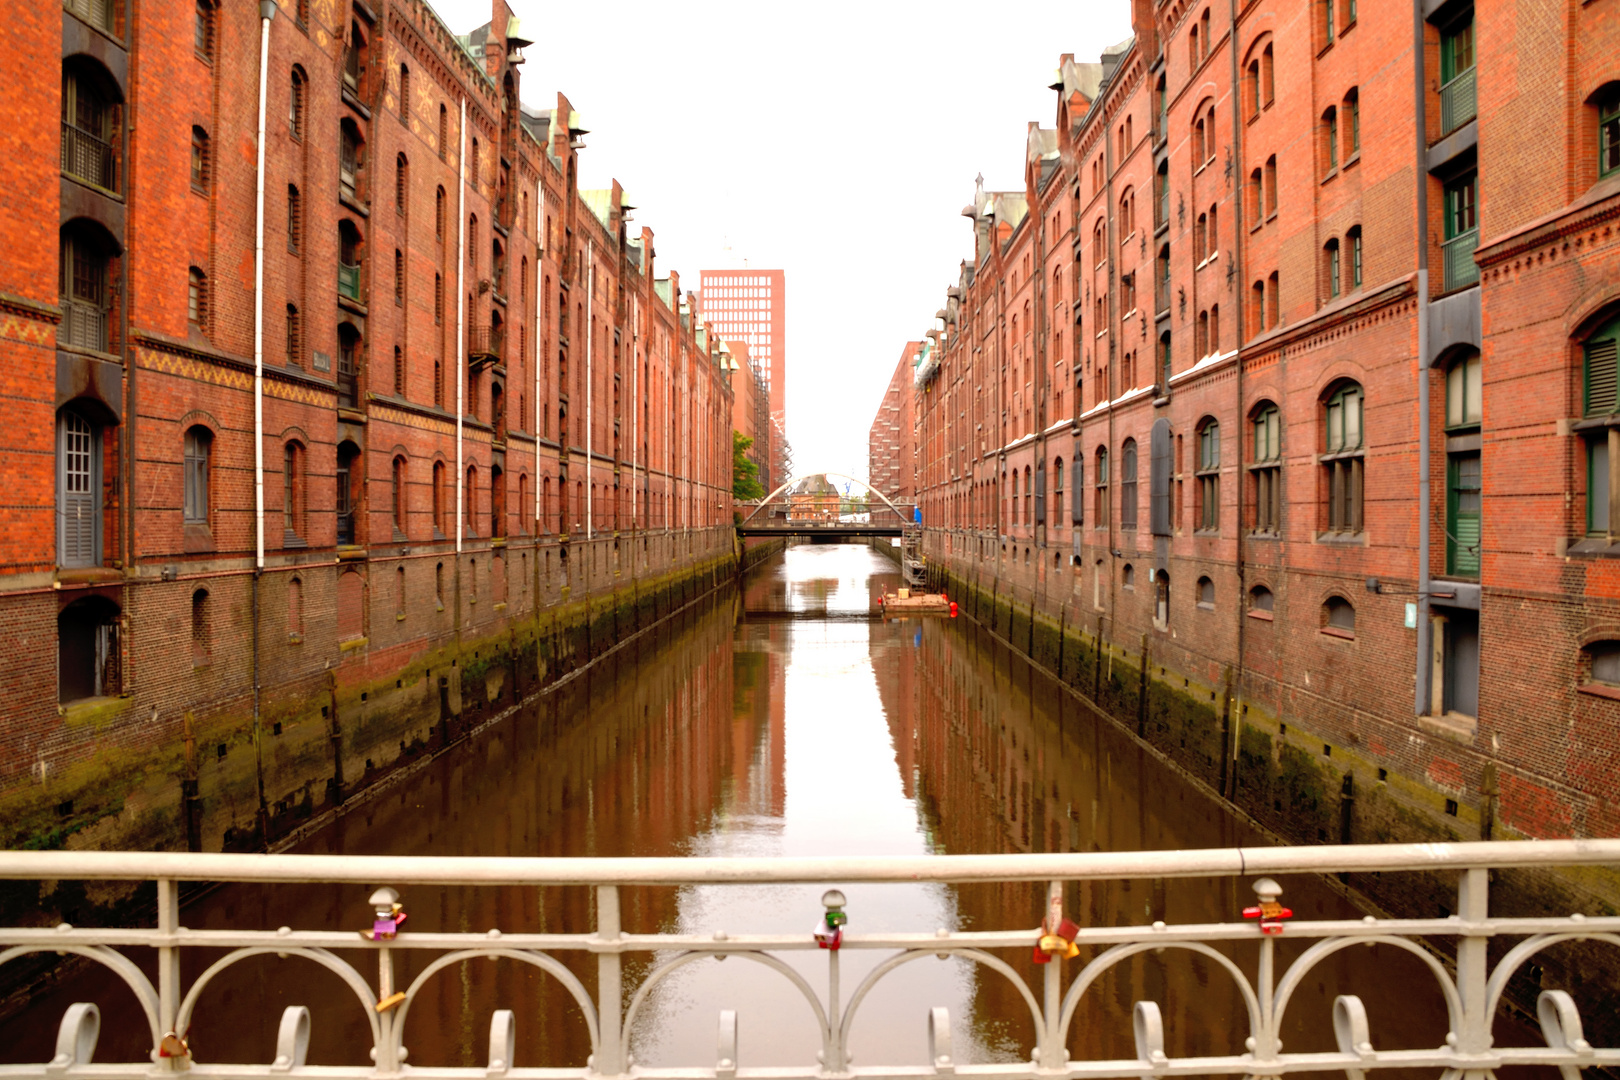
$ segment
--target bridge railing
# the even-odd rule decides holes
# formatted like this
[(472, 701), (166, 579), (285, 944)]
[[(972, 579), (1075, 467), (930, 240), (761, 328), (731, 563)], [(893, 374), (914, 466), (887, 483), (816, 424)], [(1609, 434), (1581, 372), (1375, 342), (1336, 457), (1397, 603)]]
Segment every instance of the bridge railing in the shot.
[[(1495, 1046), (1491, 1024), (1511, 977), (1541, 951), (1571, 940), (1620, 945), (1620, 916), (1572, 914), (1500, 918), (1488, 909), (1492, 869), (1612, 866), (1620, 861), (1620, 839), (1033, 855), (783, 859), (709, 858), (568, 859), (37, 852), (0, 852), (0, 878), (155, 882), (157, 927), (0, 927), (0, 965), (31, 953), (75, 954), (105, 966), (136, 993), (151, 1039), (150, 1059), (115, 1064), (94, 1061), (100, 1014), (93, 1004), (75, 1004), (61, 1017), (54, 1059), (33, 1065), (0, 1065), (0, 1076), (120, 1080), (183, 1072), (201, 1078), (307, 1077), (331, 1080), (410, 1076), (446, 1080), (507, 1077), (794, 1078), (951, 1076), (1096, 1078), (1219, 1075), (1259, 1077), (1340, 1071), (1355, 1080), (1382, 1068), (1438, 1069), (1448, 1077), (1480, 1077), (1508, 1065), (1551, 1065), (1573, 1080), (1583, 1067), (1620, 1065), (1620, 1048), (1591, 1046), (1584, 1035), (1579, 1004), (1563, 990), (1542, 990), (1537, 1006), (1545, 1045)], [(819, 947), (812, 934), (625, 933), (620, 916), (620, 889), (646, 885), (709, 886), (810, 883), (827, 885), (828, 932), (836, 931), (844, 884), (1044, 882), (1052, 903), (1022, 928), (841, 935), (841, 948), (825, 951), (826, 982), (817, 988), (782, 956)], [(742, 955), (778, 972), (805, 997), (820, 1046), (819, 1059), (791, 1068), (749, 1069), (737, 1058), (736, 1013), (721, 1012), (713, 1068), (662, 1069), (633, 1063), (629, 1041), (642, 1005), (665, 977), (691, 960)], [(515, 1016), (498, 1010), (488, 1033), (489, 1061), (473, 1068), (406, 1065), (405, 1018), (433, 973), (471, 958), (505, 958), (533, 966), (563, 984), (589, 1027), (590, 1057), (567, 1068), (514, 1068)], [(873, 986), (902, 965), (935, 955), (961, 957), (1010, 982), (1034, 1021), (1035, 1041), (1025, 1062), (957, 1066), (947, 1010), (936, 1006), (916, 1020), (928, 1033), (926, 1061), (852, 1065), (848, 1051), (851, 1026)], [(308, 1065), (309, 1010), (294, 1005), (282, 1013), (274, 1061), (258, 1065), (212, 1064), (185, 1044), (192, 1014), (222, 970), (264, 953), (304, 959), (336, 973), (352, 992), (372, 1044), (347, 1065)], [(1121, 962), (1176, 950), (1201, 954), (1216, 977), (1232, 980), (1245, 1013), (1230, 1019), (1244, 1052), (1187, 1059), (1166, 1055), (1165, 1028), (1178, 1022), (1148, 1000), (1134, 1004), (1135, 1058), (1070, 1061), (1066, 1047), (1071, 1028), (1086, 1021), (1099, 978)], [(1354, 987), (1342, 987), (1332, 1006), (1336, 1050), (1285, 1054), (1278, 1033), (1298, 991), (1326, 977), (1316, 968), (1342, 948), (1376, 943), (1413, 953), (1433, 978), (1428, 986), (1402, 986), (1402, 995), (1432, 994), (1450, 1021), (1444, 1042), (1432, 1048), (1382, 1049)], [(390, 901), (412, 886), (504, 888), (583, 885), (594, 889), (594, 927), (577, 933), (390, 932)], [(243, 926), (225, 930), (189, 930), (180, 923), (179, 884), (186, 881), (249, 882), (266, 888), (317, 881), (382, 886), (356, 922), (372, 922), (376, 940), (360, 941), (355, 932)], [(1062, 918), (1064, 883), (1174, 877), (1252, 879), (1257, 919), (1219, 923), (1076, 927)], [(1461, 876), (1455, 914), (1439, 919), (1289, 920), (1272, 874), (1451, 870)], [(839, 982), (842, 950), (876, 951), (882, 960), (852, 988)], [(626, 985), (625, 953), (658, 954), (634, 987)], [(595, 957), (594, 993), (558, 956)], [(1035, 967), (1027, 950), (1072, 951), (1077, 959)], [(402, 952), (411, 952), (419, 973), (405, 986), (394, 976)], [(1434, 956), (1431, 943), (1455, 948), (1455, 973)], [(1297, 942), (1286, 964), (1276, 948), (1282, 935)], [(155, 983), (135, 960), (157, 955)], [(462, 1031), (464, 1044), (483, 1046), (486, 1032)], [(996, 954), (1011, 948), (1024, 958), (1013, 964)], [(214, 962), (181, 965), (188, 952)]]

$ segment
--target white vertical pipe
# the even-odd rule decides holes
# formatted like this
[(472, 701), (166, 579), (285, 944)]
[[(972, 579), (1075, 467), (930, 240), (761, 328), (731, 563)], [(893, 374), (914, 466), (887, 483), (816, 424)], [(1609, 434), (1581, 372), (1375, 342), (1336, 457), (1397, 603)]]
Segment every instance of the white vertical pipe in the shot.
[(466, 132), (467, 102), (463, 96), (460, 106), (460, 125), (458, 155), (458, 239), (456, 251), (457, 263), (457, 309), (456, 332), (457, 337), (456, 404), (455, 430), (456, 434), (456, 520), (455, 551), (459, 554), (463, 551), (464, 511), (463, 421), (466, 364), (465, 297), (466, 191)]
[[(255, 569), (262, 571), (265, 563), (264, 515), (263, 391), (264, 253), (266, 128), (270, 18), (264, 14), (267, 7), (262, 5), (257, 130), (257, 151), (254, 287), (255, 297), (254, 322), (254, 437), (255, 459)], [(269, 15), (273, 16), (275, 7), (268, 7)]]
[(585, 465), (586, 497), (586, 540), (591, 540), (594, 520), (593, 515), (594, 484), (593, 479), (593, 433), (592, 422), (593, 384), (592, 367), (594, 344), (594, 245), (587, 242), (587, 284), (586, 325), (587, 333), (586, 366), (586, 461)]

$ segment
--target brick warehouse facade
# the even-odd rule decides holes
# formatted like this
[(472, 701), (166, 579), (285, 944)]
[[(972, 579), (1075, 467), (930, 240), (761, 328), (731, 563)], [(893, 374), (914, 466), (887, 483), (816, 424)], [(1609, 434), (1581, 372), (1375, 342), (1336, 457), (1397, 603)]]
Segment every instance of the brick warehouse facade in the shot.
[[(675, 275), (655, 277), (653, 232), (633, 229), (622, 189), (578, 190), (577, 157), (585, 132), (566, 98), (538, 113), (518, 104), (525, 41), (503, 0), (487, 25), (459, 38), (420, 0), (143, 5), (114, 0), (69, 0), (64, 7), (20, 10), (0, 33), (20, 75), (5, 107), (7, 261), (0, 287), (5, 363), (6, 552), (0, 603), (7, 647), (0, 661), (0, 815), (8, 843), (210, 847), (262, 834), (345, 794), (518, 692), (654, 618), (731, 564), (730, 372)], [(261, 32), (266, 33), (262, 288), (255, 290)], [(255, 427), (262, 431), (263, 516), (257, 516)]]
[(1613, 559), (1620, 527), (1615, 341), (1620, 340), (1620, 5), (1613, 0), (1525, 9), (1495, 0), (1377, 4), (1132, 0), (1134, 36), (1090, 64), (1062, 57), (1055, 128), (1030, 124), (1023, 191), (977, 191), (967, 209), (975, 244), (928, 335), (935, 346), (913, 376), (914, 448), (930, 564), (988, 622), (1278, 833), (1295, 840), (1612, 836), (1620, 829), (1620, 596)]
[(874, 488), (892, 500), (911, 502), (916, 493), (915, 459), (912, 450), (913, 412), (912, 382), (924, 348), (922, 342), (908, 342), (904, 347), (869, 431), (868, 480)]

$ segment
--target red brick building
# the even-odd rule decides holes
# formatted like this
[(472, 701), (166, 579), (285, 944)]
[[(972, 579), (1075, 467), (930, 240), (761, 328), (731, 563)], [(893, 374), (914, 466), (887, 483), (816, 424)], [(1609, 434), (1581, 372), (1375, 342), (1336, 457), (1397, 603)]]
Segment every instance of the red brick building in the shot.
[(733, 392), (732, 425), (734, 430), (753, 441), (746, 456), (755, 466), (757, 479), (767, 494), (781, 481), (771, 479), (776, 475), (772, 467), (774, 426), (771, 422), (768, 390), (747, 345), (741, 342), (722, 341), (722, 352), (731, 359), (733, 371), (731, 382)]
[(338, 781), (383, 766), (472, 693), (500, 694), (499, 671), (466, 686), (500, 641), (535, 640), (540, 619), (573, 603), (663, 584), (730, 555), (730, 377), (674, 274), (656, 277), (652, 231), (632, 228), (622, 189), (579, 191), (576, 162), (585, 131), (566, 98), (538, 113), (519, 104), (525, 38), (503, 0), (494, 0), (491, 23), (458, 37), (420, 0), (148, 5), (137, 12), (124, 0), (70, 0), (62, 7), (20, 9), (0, 32), (16, 86), (5, 106), (4, 224), (9, 255), (0, 278), (6, 396), (7, 559), (0, 573), (0, 619), (9, 645), (0, 661), (0, 801), (11, 844), (94, 832), (96, 842), (138, 846), (175, 842), (182, 799), (167, 790), (185, 777), (193, 847), (262, 821), (304, 792), (334, 753)]
[(868, 478), (872, 487), (891, 500), (911, 502), (916, 493), (916, 478), (914, 472), (912, 417), (913, 387), (923, 348), (922, 342), (907, 342), (903, 349), (869, 432)]
[(1099, 680), (1118, 663), (1146, 666), (1206, 728), (1187, 727), (1175, 754), (1208, 735), (1192, 766), (1280, 832), (1301, 839), (1352, 838), (1614, 835), (1620, 821), (1620, 576), (1620, 427), (1615, 355), (1620, 325), (1620, 80), (1617, 0), (1525, 10), (1497, 0), (1399, 5), (1132, 1), (1135, 36), (1088, 64), (1062, 57), (1054, 128), (1030, 127), (1023, 191), (977, 192), (969, 208), (976, 246), (938, 318), (939, 363), (919, 368), (913, 432), (931, 563), (987, 598), (1007, 633), (1036, 652), (1067, 635), (1083, 643)]

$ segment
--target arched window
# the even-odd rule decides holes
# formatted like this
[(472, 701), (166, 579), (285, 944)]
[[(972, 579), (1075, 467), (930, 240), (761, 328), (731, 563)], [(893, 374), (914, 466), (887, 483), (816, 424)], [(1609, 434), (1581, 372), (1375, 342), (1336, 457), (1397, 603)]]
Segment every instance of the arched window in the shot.
[(446, 192), (442, 185), (436, 189), (435, 204), (435, 237), (441, 244), (444, 240), (445, 236), (446, 206)]
[(442, 538), (446, 535), (445, 526), (445, 498), (446, 486), (445, 475), (446, 471), (444, 463), (435, 461), (432, 470), (432, 528), (436, 538)]
[(362, 238), (356, 226), (348, 218), (339, 222), (339, 244), (338, 293), (350, 299), (359, 300), (361, 291), (361, 268)]
[(1122, 567), (1121, 572), (1121, 584), (1123, 589), (1134, 591), (1135, 583), (1135, 574), (1133, 565), (1129, 563), (1125, 563)]
[(1197, 529), (1201, 531), (1217, 531), (1219, 526), (1220, 488), (1220, 425), (1214, 418), (1205, 418), (1197, 428), (1196, 486), (1195, 491)]
[(1358, 225), (1350, 228), (1346, 235), (1346, 241), (1348, 261), (1349, 285), (1352, 290), (1359, 290), (1363, 284), (1363, 261), (1362, 228)]
[(393, 384), (393, 393), (397, 396), (405, 396), (406, 374), (403, 348), (397, 344), (394, 349)]
[(1197, 595), (1196, 606), (1203, 610), (1213, 610), (1215, 602), (1215, 588), (1211, 578), (1204, 576), (1198, 579), (1197, 586)]
[(352, 21), (348, 40), (346, 45), (342, 78), (344, 87), (358, 96), (361, 92), (360, 81), (364, 73), (366, 40), (357, 21)]
[(1155, 203), (1154, 222), (1155, 230), (1168, 226), (1170, 217), (1170, 192), (1167, 161), (1161, 163), (1154, 177), (1154, 187)]
[(1134, 439), (1127, 438), (1122, 447), (1121, 472), (1121, 529), (1130, 531), (1137, 529), (1138, 519), (1137, 472), (1137, 445)]
[(301, 68), (295, 67), (291, 70), (290, 81), (289, 112), (289, 133), (294, 140), (302, 139), (304, 127), (304, 114), (307, 79)]
[(62, 173), (81, 181), (114, 192), (119, 190), (117, 167), (122, 112), (118, 88), (105, 69), (84, 57), (75, 57), (64, 62), (62, 74), (62, 128), (60, 157)]
[(503, 537), (507, 535), (505, 476), (503, 470), (497, 466), (492, 466), (490, 473), (491, 492), (490, 507), (491, 525), (489, 534), (493, 537)]
[(1135, 234), (1134, 209), (1134, 188), (1127, 187), (1120, 201), (1121, 234), (1127, 240)]
[(357, 201), (358, 176), (364, 165), (364, 142), (357, 125), (352, 119), (345, 117), (340, 124), (340, 167), (339, 184), (340, 196)]
[(285, 443), (283, 480), (284, 496), (283, 510), (284, 516), (284, 547), (304, 546), (305, 525), (304, 520), (305, 492), (305, 472), (302, 447), (296, 440)]
[(301, 351), (302, 329), (300, 313), (296, 305), (289, 303), (286, 307), (286, 363), (290, 366), (299, 366), (302, 355)]
[(520, 474), (518, 482), (518, 522), (520, 535), (529, 535), (529, 524), (534, 518), (534, 514), (530, 505), (530, 490), (529, 479), (526, 474)]
[(1359, 93), (1358, 88), (1351, 88), (1347, 93), (1341, 108), (1340, 120), (1343, 138), (1343, 158), (1346, 165), (1350, 164), (1360, 152), (1361, 145), (1360, 134)]
[(1251, 425), (1253, 438), (1251, 503), (1254, 509), (1254, 531), (1260, 533), (1276, 533), (1280, 531), (1282, 498), (1281, 483), (1280, 415), (1276, 405), (1266, 402), (1257, 407), (1252, 415)]
[(476, 527), (477, 517), (477, 466), (469, 465), (466, 470), (463, 497), (463, 512), (462, 523), (463, 535), (467, 537), (477, 537)]
[(1355, 630), (1355, 611), (1352, 605), (1342, 597), (1332, 596), (1325, 601), (1322, 608), (1322, 629), (1324, 633), (1345, 638), (1353, 638)]
[(480, 146), (478, 138), (475, 136), (471, 138), (468, 168), (469, 184), (476, 193), (480, 180)]
[(1273, 47), (1269, 42), (1263, 51), (1260, 62), (1260, 86), (1263, 105), (1267, 107), (1271, 106), (1275, 99), (1274, 64), (1274, 56)]
[(1108, 452), (1105, 447), (1099, 447), (1096, 452), (1096, 463), (1094, 473), (1094, 520), (1096, 529), (1104, 529), (1108, 527), (1110, 520), (1111, 501), (1109, 491), (1109, 471)]
[(1342, 294), (1342, 269), (1340, 240), (1333, 238), (1324, 245), (1324, 273), (1326, 278), (1328, 299), (1336, 299)]
[(290, 254), (299, 254), (302, 231), (302, 214), (301, 195), (297, 186), (289, 183), (287, 203), (287, 249)]
[(1154, 620), (1156, 627), (1161, 630), (1167, 628), (1170, 608), (1170, 578), (1164, 571), (1158, 571), (1153, 576), (1155, 601)]
[(442, 102), (439, 107), (438, 131), (438, 153), (441, 160), (446, 159), (449, 141), (448, 109)]
[(1257, 227), (1262, 223), (1264, 216), (1264, 208), (1262, 178), (1262, 169), (1256, 168), (1251, 172), (1246, 192), (1245, 213), (1250, 222), (1251, 228)]
[(211, 650), (210, 646), (211, 640), (209, 593), (207, 589), (199, 588), (192, 594), (191, 611), (191, 633), (190, 638), (192, 658), (194, 667), (204, 666), (209, 662)]
[(1275, 155), (1271, 155), (1267, 160), (1264, 166), (1265, 194), (1265, 213), (1268, 220), (1278, 212), (1277, 160)]
[(1195, 220), (1194, 235), (1194, 262), (1200, 264), (1206, 259), (1208, 242), (1207, 223), (1207, 215), (1201, 212)]
[(1019, 473), (1014, 469), (1011, 475), (1011, 495), (1010, 518), (1013, 525), (1018, 525), (1020, 522)]
[(395, 193), (396, 213), (403, 215), (406, 211), (408, 200), (408, 158), (402, 151), (396, 158), (396, 176)]
[(410, 71), (406, 65), (401, 64), (399, 70), (399, 117), (401, 121), (408, 124), (410, 112)]
[(1271, 590), (1265, 585), (1254, 585), (1249, 592), (1249, 615), (1268, 620), (1274, 618), (1274, 596)]
[(1272, 271), (1267, 280), (1266, 297), (1266, 313), (1268, 329), (1277, 327), (1280, 323), (1280, 284), (1278, 271)]
[(183, 524), (205, 526), (209, 525), (210, 493), (210, 463), (213, 435), (209, 429), (200, 425), (191, 427), (185, 434), (183, 452)]
[(1031, 468), (1027, 465), (1024, 470), (1024, 498), (1023, 519), (1026, 524), (1032, 526), (1036, 524), (1033, 505), (1033, 488)]
[(59, 412), (57, 423), (57, 562), (63, 569), (100, 566), (102, 549), (102, 429), (77, 410), (69, 408)]
[(1361, 385), (1346, 381), (1328, 395), (1324, 418), (1326, 439), (1322, 461), (1327, 498), (1327, 533), (1357, 533), (1361, 530), (1362, 451)]
[(1582, 674), (1584, 683), (1620, 688), (1620, 641), (1612, 640), (1590, 642), (1583, 650)]
[(1248, 118), (1252, 120), (1258, 117), (1261, 108), (1260, 85), (1260, 62), (1258, 58), (1248, 64), (1245, 87), (1245, 103), (1247, 107)]
[(111, 330), (111, 297), (108, 282), (113, 253), (117, 250), (110, 236), (101, 227), (82, 220), (76, 220), (63, 227), (60, 234), (59, 284), (63, 314), (58, 336), (60, 344), (103, 352), (113, 352), (115, 343)]
[(392, 461), (391, 482), (391, 499), (392, 521), (395, 540), (404, 540), (408, 535), (407, 478), (407, 463), (404, 457), (396, 456)]
[(356, 475), (356, 465), (360, 457), (360, 450), (352, 441), (345, 441), (338, 446), (337, 455), (335, 505), (337, 524), (337, 544), (342, 545), (352, 545), (358, 542), (357, 522), (359, 514), (360, 477)]
[(397, 306), (403, 306), (405, 297), (406, 277), (404, 254), (400, 249), (396, 249), (394, 255), (394, 301)]
[(191, 136), (190, 182), (193, 190), (202, 193), (207, 191), (211, 169), (209, 138), (205, 130), (198, 126), (193, 126)]
[[(1322, 114), (1321, 140), (1324, 162), (1324, 173), (1331, 173), (1339, 167), (1339, 122), (1336, 108), (1330, 107)], [(1332, 7), (1329, 3), (1323, 7)]]
[(1063, 515), (1064, 475), (1064, 463), (1062, 457), (1057, 457), (1054, 462), (1053, 473), (1053, 501), (1051, 522), (1055, 526), (1060, 527), (1065, 524)]
[(338, 402), (340, 406), (352, 408), (358, 406), (360, 390), (359, 385), (362, 366), (363, 343), (358, 331), (352, 324), (345, 322), (338, 325), (338, 348), (337, 381)]
[(287, 599), (287, 628), (290, 641), (294, 642), (302, 640), (303, 622), (302, 580), (295, 576), (288, 580)]
[(121, 690), (119, 629), (121, 613), (115, 602), (99, 596), (90, 596), (70, 604), (58, 615), (58, 668), (59, 702), (65, 704), (88, 698), (117, 695)]
[(208, 301), (206, 277), (200, 268), (191, 266), (188, 273), (188, 322), (202, 332), (206, 332), (207, 305)]

